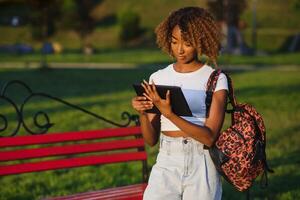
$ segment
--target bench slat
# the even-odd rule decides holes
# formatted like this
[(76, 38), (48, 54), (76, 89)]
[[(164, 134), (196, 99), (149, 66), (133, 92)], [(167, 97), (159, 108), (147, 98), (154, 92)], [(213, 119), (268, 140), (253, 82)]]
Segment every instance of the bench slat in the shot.
[(113, 150), (133, 148), (144, 147), (144, 139), (131, 139), (129, 140), (121, 140), (111, 141), (92, 143), (80, 144), (76, 144), (61, 146), (54, 146), (41, 148), (29, 149), (20, 150), (4, 151), (0, 151), (0, 161), (8, 161), (24, 159), (37, 158), (45, 157), (50, 156), (57, 156), (73, 154), (93, 152), (108, 151)]
[(45, 144), (61, 142), (74, 141), (84, 140), (97, 139), (115, 137), (121, 137), (133, 135), (140, 135), (141, 131), (140, 127), (127, 127), (125, 128), (114, 128), (98, 130), (83, 131), (71, 132), (60, 133), (40, 135), (31, 135), (21, 136), (6, 138), (1, 138), (0, 141), (0, 147), (6, 147), (19, 146), (39, 144)]
[[(139, 126), (133, 126), (135, 127), (115, 128), (97, 130), (56, 133), (41, 135), (34, 135), (18, 136), (7, 138), (3, 136), (0, 140), (0, 170), (0, 176), (26, 173), (50, 170), (54, 170), (78, 167), (96, 165), (133, 161), (143, 161), (143, 170), (147, 159), (147, 155), (145, 151), (145, 144), (142, 138), (129, 139), (127, 136), (141, 136), (141, 130)], [(143, 194), (147, 183), (112, 188), (60, 197), (49, 199), (53, 200), (79, 200), (83, 199), (88, 200), (142, 200)], [(38, 147), (34, 146), (29, 146), (24, 148), (8, 149), (5, 147), (21, 147), (28, 145), (39, 145)], [(27, 159), (44, 158), (52, 157), (51, 160), (26, 160)], [(16, 164), (8, 163), (15, 160), (25, 160), (20, 163)], [(97, 140), (106, 138), (114, 138), (117, 140), (101, 141)], [(88, 155), (85, 153), (96, 153), (98, 154)], [(45, 144), (51, 144), (51, 146), (42, 146)], [(76, 143), (64, 143), (73, 141)], [(58, 156), (69, 156), (67, 157), (56, 157)]]
[(106, 155), (89, 156), (83, 157), (71, 158), (56, 160), (52, 160), (44, 161), (29, 163), (9, 165), (0, 166), (0, 176), (7, 175), (24, 173), (40, 171), (59, 169), (67, 168), (84, 166), (102, 164), (115, 163), (120, 162), (131, 161), (142, 160), (146, 160), (147, 158), (146, 152), (133, 152), (121, 153), (117, 153)]
[(89, 199), (106, 200), (116, 199), (120, 200), (131, 199), (142, 199), (143, 193), (147, 185), (146, 183), (141, 183), (143, 184), (138, 184), (126, 186), (117, 187), (113, 188), (98, 190), (99, 191), (94, 191), (82, 193), (69, 195), (68, 196), (56, 197), (48, 199), (46, 200), (80, 200), (85, 199), (85, 200)]
[(99, 191), (99, 193), (96, 193), (92, 195), (88, 195), (82, 196), (81, 197), (72, 199), (72, 200), (89, 199), (104, 199), (108, 200), (115, 199), (121, 199), (131, 197), (142, 197), (144, 190), (145, 189), (139, 188), (132, 188), (134, 189), (129, 189), (125, 190), (123, 189), (117, 190), (113, 192), (107, 192), (107, 193)]
[(131, 191), (126, 193), (120, 194), (119, 191), (115, 191), (118, 192), (111, 195), (107, 195), (97, 194), (91, 196), (87, 195), (82, 197), (76, 198), (78, 197), (69, 198), (69, 197), (64, 200), (68, 200), (104, 200), (138, 200), (142, 200), (143, 196), (143, 194), (144, 190), (133, 190)]

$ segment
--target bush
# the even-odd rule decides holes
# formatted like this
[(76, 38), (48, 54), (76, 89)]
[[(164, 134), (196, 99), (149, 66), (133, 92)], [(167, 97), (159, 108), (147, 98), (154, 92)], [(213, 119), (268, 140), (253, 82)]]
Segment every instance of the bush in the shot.
[(293, 0), (292, 5), (292, 9), (295, 11), (300, 11), (300, 0)]
[(121, 41), (124, 42), (129, 41), (133, 39), (138, 37), (141, 33), (140, 22), (140, 16), (135, 12), (131, 10), (127, 9), (122, 11), (121, 11), (118, 16), (118, 22), (120, 27), (120, 31), (119, 36)]

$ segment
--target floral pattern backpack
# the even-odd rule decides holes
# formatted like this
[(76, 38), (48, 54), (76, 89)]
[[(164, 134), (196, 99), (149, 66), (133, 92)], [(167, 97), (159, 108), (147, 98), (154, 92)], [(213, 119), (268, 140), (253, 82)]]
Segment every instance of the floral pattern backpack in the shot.
[(266, 129), (262, 117), (251, 104), (243, 103), (237, 103), (232, 85), (231, 78), (225, 73), (219, 69), (213, 72), (208, 80), (206, 94), (206, 115), (208, 117), (213, 95), (220, 73), (224, 73), (226, 76), (228, 81), (229, 95), (229, 102), (232, 106), (232, 110), (226, 110), (227, 113), (231, 113), (231, 126), (225, 130), (221, 131), (213, 146), (209, 148), (209, 152), (217, 170), (221, 175), (239, 191), (244, 191), (250, 188), (256, 177), (262, 174), (262, 178), (265, 178), (264, 186), (267, 186), (267, 172), (274, 172), (268, 166), (266, 159), (265, 146), (266, 148)]

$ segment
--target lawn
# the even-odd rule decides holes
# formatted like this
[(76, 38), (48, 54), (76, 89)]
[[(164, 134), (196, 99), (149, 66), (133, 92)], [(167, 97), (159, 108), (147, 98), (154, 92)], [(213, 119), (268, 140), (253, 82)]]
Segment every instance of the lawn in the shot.
[[(274, 69), (270, 68), (264, 70), (231, 72), (236, 90), (236, 94), (239, 101), (252, 103), (263, 116), (267, 129), (267, 154), (270, 166), (275, 170), (275, 174), (269, 174), (269, 187), (263, 190), (259, 188), (259, 178), (251, 190), (251, 198), (256, 199), (272, 199), (285, 200), (300, 199), (300, 160), (299, 156), (300, 128), (299, 124), (300, 118), (300, 70), (296, 68), (292, 70), (282, 70), (278, 67)], [(0, 69), (0, 86), (6, 81), (18, 79), (24, 81), (36, 92), (44, 92), (63, 99), (115, 121), (121, 122), (120, 113), (124, 111), (134, 112), (130, 105), (130, 100), (134, 94), (131, 84), (149, 76), (156, 68), (138, 66), (131, 69), (50, 69), (46, 70), (34, 69)], [(103, 166), (85, 167), (67, 170), (60, 170), (2, 177), (0, 179), (0, 200), (38, 199), (42, 197), (68, 194), (108, 187), (129, 184), (139, 182), (141, 178), (139, 171), (141, 167), (140, 163), (134, 163), (120, 164)], [(69, 108), (59, 103), (43, 98), (37, 98), (27, 104), (25, 108), (26, 112), (25, 121), (33, 128), (30, 115), (41, 110), (49, 113), (51, 121), (56, 124), (49, 132), (95, 129), (111, 126), (80, 112)], [(245, 194), (237, 192), (228, 184), (224, 183), (223, 199), (245, 199)], [(7, 94), (18, 102), (22, 102), (22, 96), (29, 94), (21, 87), (12, 87)], [(13, 109), (1, 99), (0, 109), (2, 113), (11, 119), (15, 118)], [(154, 164), (157, 147), (147, 148), (149, 155), (149, 167)], [(15, 123), (10, 123), (7, 131), (13, 130)], [(229, 124), (228, 115), (224, 128)], [(25, 134), (23, 129), (20, 134)]]
[[(96, 63), (115, 63), (147, 65), (153, 65), (157, 64), (165, 63), (169, 62), (170, 58), (168, 55), (162, 52), (157, 48), (131, 48), (127, 49), (110, 49), (102, 50), (92, 55), (86, 55), (79, 53), (67, 53), (46, 55), (46, 59), (50, 66), (52, 63)], [(300, 65), (300, 52), (294, 53), (281, 53), (271, 54), (252, 56), (247, 56), (233, 55), (223, 54), (219, 56), (218, 63), (225, 65), (244, 65), (245, 63), (249, 65), (279, 65), (283, 64), (288, 65)], [(38, 65), (43, 59), (42, 55), (38, 53), (34, 53), (32, 54), (23, 55), (9, 54), (0, 54), (0, 65), (8, 65), (14, 67), (13, 65), (23, 66)]]

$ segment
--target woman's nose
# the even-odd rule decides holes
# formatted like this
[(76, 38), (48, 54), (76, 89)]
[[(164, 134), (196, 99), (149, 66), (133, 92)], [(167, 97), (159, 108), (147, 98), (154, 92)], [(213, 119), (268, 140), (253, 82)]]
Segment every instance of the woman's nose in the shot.
[(178, 49), (178, 53), (181, 54), (183, 54), (184, 53), (184, 49), (182, 44), (180, 44)]

